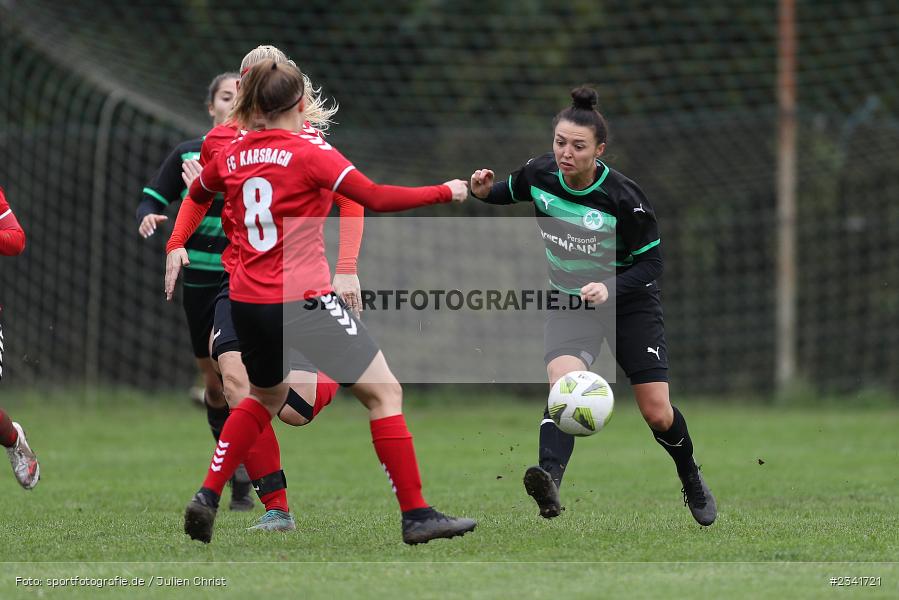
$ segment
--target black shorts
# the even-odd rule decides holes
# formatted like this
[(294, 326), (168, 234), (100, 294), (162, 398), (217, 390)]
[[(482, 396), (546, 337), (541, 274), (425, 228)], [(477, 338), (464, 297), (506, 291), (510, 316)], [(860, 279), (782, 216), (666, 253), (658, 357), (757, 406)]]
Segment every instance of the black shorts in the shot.
[(231, 313), (231, 304), (229, 294), (229, 276), (226, 271), (222, 276), (215, 300), (213, 329), (212, 350), (211, 357), (217, 361), (221, 354), (232, 351), (240, 351), (239, 341), (233, 323)]
[[(215, 301), (215, 312), (213, 330), (212, 350), (211, 357), (217, 361), (221, 354), (232, 351), (240, 352), (240, 344), (232, 318), (231, 303), (229, 295), (229, 277), (228, 273), (223, 273)], [(288, 363), (291, 370), (314, 372), (318, 370), (300, 351), (291, 350), (288, 356)]]
[(284, 355), (284, 339), (289, 341), (291, 349), (301, 352), (316, 367), (345, 387), (355, 384), (379, 352), (379, 348), (360, 321), (356, 319), (336, 295), (329, 294), (319, 298), (282, 304), (255, 304), (232, 301), (231, 306), (233, 321), (239, 337), (242, 356), (251, 384), (260, 387), (271, 387), (284, 381), (292, 365), (293, 357)]
[(209, 336), (213, 326), (213, 318), (218, 290), (217, 286), (201, 286), (183, 285), (183, 306), (187, 320), (193, 350), (195, 358), (206, 358), (210, 357), (209, 346)]
[(633, 384), (668, 381), (668, 361), (661, 301), (659, 291), (631, 294), (618, 301), (614, 311), (599, 307), (595, 310), (552, 310), (547, 312), (544, 329), (545, 364), (558, 357), (567, 355), (578, 357), (589, 367), (597, 358), (604, 340), (608, 343), (613, 356)]

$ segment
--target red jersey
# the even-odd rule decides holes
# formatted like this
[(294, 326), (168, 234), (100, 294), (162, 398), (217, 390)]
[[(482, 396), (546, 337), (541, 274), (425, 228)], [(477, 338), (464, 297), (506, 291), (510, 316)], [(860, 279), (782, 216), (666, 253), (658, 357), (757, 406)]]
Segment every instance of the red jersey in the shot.
[[(199, 161), (204, 166), (213, 161), (221, 149), (237, 139), (241, 132), (236, 124), (232, 122), (227, 122), (213, 128), (204, 137), (201, 149)], [(233, 244), (229, 244), (222, 253), (222, 265), (226, 272), (231, 273), (237, 261), (236, 251)], [(229, 213), (229, 203), (226, 201), (222, 209), (221, 217), (222, 227), (226, 236), (231, 240), (234, 225)]]
[[(237, 301), (264, 304), (272, 304), (306, 299), (330, 292), (330, 270), (326, 259), (322, 230), (336, 191), (374, 210), (401, 210), (451, 200), (451, 190), (444, 185), (413, 188), (375, 185), (363, 175), (338, 151), (316, 134), (275, 129), (248, 132), (220, 150), (191, 187), (189, 197), (200, 203), (208, 202), (216, 192), (224, 192), (233, 225), (231, 240), (237, 254), (237, 263), (231, 272), (230, 297)], [(182, 236), (177, 223), (173, 238)]]
[(216, 126), (205, 135), (202, 143), (199, 162), (204, 165), (211, 162), (222, 148), (229, 143), (237, 139), (241, 132), (236, 124), (232, 122), (228, 122)]
[[(364, 208), (338, 195), (336, 199), (340, 207), (341, 221), (340, 250), (336, 273), (356, 273), (356, 264), (361, 243)], [(244, 131), (231, 121), (215, 127), (206, 134), (203, 141), (199, 160), (203, 166), (212, 161), (220, 151), (238, 138)], [(222, 228), (230, 241), (236, 225), (231, 215), (229, 203), (226, 201), (221, 214)], [(222, 264), (227, 273), (231, 273), (237, 261), (237, 253), (234, 245), (229, 245), (222, 253)], [(309, 135), (314, 135), (324, 140), (324, 134), (305, 121), (302, 133)], [(331, 190), (322, 190), (323, 194), (334, 195)]]
[(23, 230), (9, 206), (7, 202), (2, 188), (0, 188), (0, 255), (7, 256), (12, 256), (20, 254), (24, 250), (25, 244), (25, 234)]

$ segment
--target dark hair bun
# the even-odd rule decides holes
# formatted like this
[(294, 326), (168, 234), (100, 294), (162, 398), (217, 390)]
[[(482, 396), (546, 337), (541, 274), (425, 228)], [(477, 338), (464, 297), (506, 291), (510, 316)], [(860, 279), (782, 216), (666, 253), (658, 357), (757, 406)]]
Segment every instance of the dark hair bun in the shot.
[(571, 96), (573, 100), (572, 106), (577, 109), (591, 110), (595, 110), (598, 103), (598, 94), (596, 90), (587, 86), (581, 86), (571, 91)]

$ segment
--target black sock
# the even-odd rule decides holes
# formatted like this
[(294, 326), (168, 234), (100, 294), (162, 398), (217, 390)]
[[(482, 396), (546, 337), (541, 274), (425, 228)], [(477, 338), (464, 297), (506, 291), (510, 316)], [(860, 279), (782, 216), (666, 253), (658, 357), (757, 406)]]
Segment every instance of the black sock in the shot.
[(201, 487), (198, 492), (198, 495), (203, 495), (207, 499), (207, 503), (214, 508), (217, 509), (219, 505), (220, 496), (210, 489), (205, 487)]
[(227, 405), (220, 408), (213, 407), (209, 405), (208, 400), (204, 398), (204, 403), (206, 407), (207, 414), (207, 418), (212, 434), (217, 442), (218, 440), (225, 422), (229, 414), (229, 409)]
[(667, 431), (663, 432), (652, 430), (654, 438), (669, 454), (675, 462), (678, 473), (683, 476), (697, 468), (693, 459), (693, 446), (684, 417), (678, 409), (672, 406), (674, 415), (673, 423)]
[(560, 487), (563, 475), (573, 452), (575, 437), (560, 430), (550, 418), (547, 410), (545, 410), (543, 421), (540, 426), (539, 443), (539, 465), (550, 474), (557, 487)]
[(432, 507), (424, 507), (402, 512), (403, 518), (418, 521), (426, 520), (433, 517), (436, 513), (435, 509)]

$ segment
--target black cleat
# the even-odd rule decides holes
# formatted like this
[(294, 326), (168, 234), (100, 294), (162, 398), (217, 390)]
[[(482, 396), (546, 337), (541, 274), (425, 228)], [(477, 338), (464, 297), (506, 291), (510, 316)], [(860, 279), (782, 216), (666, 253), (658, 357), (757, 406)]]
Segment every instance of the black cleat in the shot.
[(244, 465), (241, 464), (230, 481), (231, 489), (231, 499), (229, 505), (229, 510), (244, 512), (253, 510), (255, 505), (252, 493), (252, 483)]
[(213, 498), (202, 490), (198, 492), (187, 506), (184, 518), (184, 531), (193, 539), (206, 543), (210, 543), (212, 537), (213, 527), (217, 510), (217, 504)]
[(540, 516), (549, 519), (560, 515), (563, 509), (560, 503), (560, 498), (558, 490), (549, 473), (539, 466), (532, 466), (526, 470), (523, 481), (527, 493), (534, 498), (540, 509)]
[(466, 518), (458, 518), (445, 515), (432, 508), (428, 507), (403, 513), (402, 525), (403, 541), (407, 544), (413, 545), (427, 542), (433, 539), (442, 538), (450, 538), (463, 535), (475, 529), (476, 521)]
[(716, 501), (705, 482), (698, 468), (680, 478), (683, 484), (682, 492), (684, 497), (684, 504), (688, 506), (694, 518), (700, 525), (707, 526), (713, 524), (717, 516), (717, 508)]

